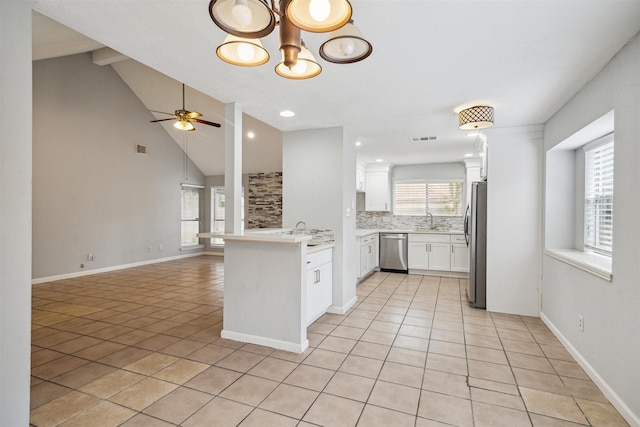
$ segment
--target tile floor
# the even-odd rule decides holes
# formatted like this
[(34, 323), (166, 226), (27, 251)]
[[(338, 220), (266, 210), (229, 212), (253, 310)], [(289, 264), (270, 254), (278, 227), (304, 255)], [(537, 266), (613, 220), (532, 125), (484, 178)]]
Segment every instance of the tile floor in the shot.
[(310, 348), (300, 355), (219, 339), (222, 321), (224, 265), (217, 257), (204, 256), (33, 286), (33, 298), (31, 423), (35, 426), (272, 426), (509, 426), (609, 426), (628, 425), (539, 319), (470, 309), (463, 300), (465, 280), (377, 272), (357, 287), (358, 303), (347, 315), (325, 315), (308, 328)]

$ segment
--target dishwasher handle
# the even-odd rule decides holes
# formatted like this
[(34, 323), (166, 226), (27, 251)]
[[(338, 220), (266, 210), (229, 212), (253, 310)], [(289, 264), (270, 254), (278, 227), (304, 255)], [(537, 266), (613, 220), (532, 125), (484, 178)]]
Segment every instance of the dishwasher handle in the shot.
[(405, 234), (381, 234), (380, 237), (381, 239), (398, 240), (405, 240), (407, 239), (407, 235)]

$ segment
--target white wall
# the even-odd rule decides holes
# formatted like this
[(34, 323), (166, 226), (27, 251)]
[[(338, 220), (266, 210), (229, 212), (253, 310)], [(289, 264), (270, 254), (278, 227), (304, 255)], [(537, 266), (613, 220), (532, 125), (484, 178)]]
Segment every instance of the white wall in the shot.
[[(640, 37), (637, 36), (588, 84), (547, 122), (544, 134), (545, 150), (551, 149), (576, 132), (613, 109), (615, 114), (615, 160), (614, 219), (612, 281), (608, 282), (545, 255), (543, 263), (542, 313), (602, 380), (609, 397), (622, 413), (640, 426), (640, 394), (637, 389), (640, 382), (640, 317), (638, 313), (640, 302), (640, 261), (640, 224), (638, 217), (640, 202), (638, 187), (640, 180), (640, 52)], [(584, 333), (577, 329), (577, 314), (584, 316)], [(548, 171), (547, 179), (554, 172)]]
[(540, 257), (541, 249), (541, 175), (542, 163), (541, 158), (542, 144), (540, 127), (506, 128), (487, 131), (489, 149), (488, 156), (487, 244), (487, 310), (490, 311), (535, 316), (539, 314)]
[(29, 415), (31, 332), (31, 171), (32, 142), (31, 135), (32, 118), (31, 53), (31, 1), (11, 1), (3, 4), (0, 16), (0, 327), (0, 424), (8, 426), (29, 426)]
[[(283, 134), (283, 227), (294, 227), (299, 220), (305, 221), (308, 228), (332, 229), (335, 233), (335, 245), (333, 253), (333, 307), (338, 310), (346, 308), (355, 301), (356, 294), (355, 237), (355, 174), (356, 170), (355, 139), (348, 136), (341, 127), (291, 132)], [(351, 210), (350, 216), (346, 216), (346, 208)]]
[[(185, 180), (182, 150), (159, 124), (148, 122), (154, 118), (110, 66), (101, 67), (92, 63), (90, 53), (33, 62), (33, 137), (34, 141), (33, 168), (33, 278), (49, 277), (181, 255), (180, 246), (180, 183), (204, 184), (204, 175), (189, 161)], [(136, 154), (136, 144), (147, 145), (148, 156)], [(88, 252), (98, 257), (95, 261), (87, 261)]]

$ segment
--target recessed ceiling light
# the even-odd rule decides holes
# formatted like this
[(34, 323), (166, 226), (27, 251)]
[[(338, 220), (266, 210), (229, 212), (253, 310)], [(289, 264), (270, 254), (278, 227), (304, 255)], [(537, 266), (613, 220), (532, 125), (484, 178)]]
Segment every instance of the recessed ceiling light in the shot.
[(295, 116), (295, 113), (293, 111), (287, 110), (285, 110), (280, 112), (280, 116), (285, 117), (291, 117)]
[(383, 162), (383, 159), (379, 158), (379, 159), (374, 160), (379, 163)]
[(355, 145), (357, 146), (361, 146), (362, 145), (360, 141), (356, 141)]
[(247, 131), (247, 136), (249, 139), (253, 139), (255, 137), (255, 133), (253, 131), (249, 131), (248, 133)]
[(473, 157), (473, 154), (471, 153), (468, 153), (464, 154), (464, 157)]

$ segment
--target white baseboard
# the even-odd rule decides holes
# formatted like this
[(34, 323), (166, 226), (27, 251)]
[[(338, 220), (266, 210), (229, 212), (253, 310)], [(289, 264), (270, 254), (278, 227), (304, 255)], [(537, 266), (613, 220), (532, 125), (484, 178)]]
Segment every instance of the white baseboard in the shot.
[(344, 306), (340, 306), (332, 305), (327, 308), (327, 312), (333, 314), (344, 314), (353, 306), (354, 306), (357, 301), (357, 296), (355, 296), (348, 302)]
[(201, 253), (202, 255), (215, 256), (224, 257), (224, 252), (214, 252), (206, 251)]
[(540, 312), (540, 318), (547, 326), (573, 357), (576, 361), (593, 381), (622, 416), (632, 427), (640, 427), (640, 417), (632, 411), (629, 407), (578, 351), (566, 338), (544, 313)]
[(283, 341), (265, 337), (241, 333), (223, 329), (221, 332), (221, 337), (225, 339), (254, 344), (300, 354), (304, 352), (310, 344), (306, 338), (303, 342), (299, 344), (292, 342)]
[(169, 257), (161, 258), (145, 261), (108, 267), (77, 272), (34, 279), (32, 279), (32, 285), (37, 284), (85, 276), (108, 272), (146, 265), (170, 261), (203, 255), (203, 252), (196, 252), (198, 253), (193, 253)]

